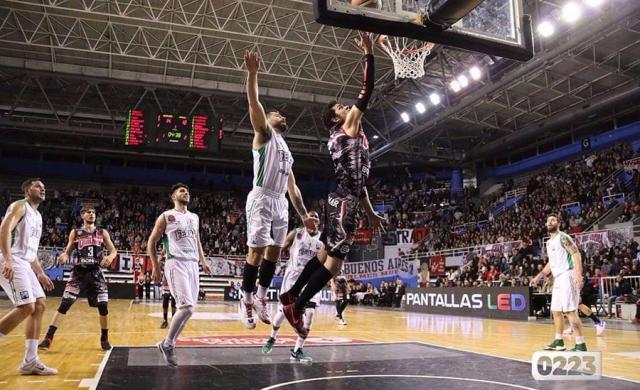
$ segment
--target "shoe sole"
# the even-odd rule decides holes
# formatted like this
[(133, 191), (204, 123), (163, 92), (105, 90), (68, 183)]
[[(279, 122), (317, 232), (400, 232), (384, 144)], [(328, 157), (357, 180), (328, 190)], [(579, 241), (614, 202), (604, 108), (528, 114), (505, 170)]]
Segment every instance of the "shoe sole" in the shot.
[(565, 351), (566, 349), (566, 347), (562, 347), (550, 348), (545, 347), (544, 350), (555, 351)]
[(59, 372), (45, 373), (44, 373), (40, 371), (31, 371), (27, 372), (21, 371), (19, 370), (18, 372), (22, 375), (27, 375), (44, 376), (48, 376), (57, 375), (58, 373)]
[(304, 364), (311, 364), (312, 362), (312, 360), (302, 360), (292, 357), (290, 357), (290, 361), (292, 362)]

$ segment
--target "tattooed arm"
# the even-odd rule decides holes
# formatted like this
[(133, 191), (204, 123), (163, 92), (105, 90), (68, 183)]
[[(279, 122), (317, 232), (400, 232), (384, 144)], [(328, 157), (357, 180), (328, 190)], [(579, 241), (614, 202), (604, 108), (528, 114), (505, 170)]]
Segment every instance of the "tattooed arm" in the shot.
[(583, 280), (583, 275), (582, 258), (577, 246), (570, 236), (565, 234), (560, 233), (562, 234), (560, 241), (564, 249), (568, 251), (571, 256), (574, 263), (575, 268), (574, 279), (574, 284), (579, 290), (582, 286)]

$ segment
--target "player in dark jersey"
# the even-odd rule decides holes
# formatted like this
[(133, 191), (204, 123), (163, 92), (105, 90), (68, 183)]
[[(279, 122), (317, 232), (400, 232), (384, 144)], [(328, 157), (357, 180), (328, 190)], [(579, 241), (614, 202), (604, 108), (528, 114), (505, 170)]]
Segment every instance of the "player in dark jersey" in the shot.
[(361, 203), (367, 213), (370, 226), (376, 231), (382, 230), (383, 218), (373, 210), (365, 184), (370, 172), (369, 146), (367, 138), (363, 130), (361, 121), (374, 87), (374, 60), (372, 46), (372, 38), (370, 33), (361, 33), (357, 43), (365, 55), (364, 76), (363, 87), (354, 106), (349, 107), (334, 101), (329, 103), (323, 115), (323, 122), (330, 131), (328, 147), (333, 163), (338, 186), (336, 190), (329, 195), (325, 213), (323, 235), (326, 251), (308, 262), (302, 273), (292, 288), (281, 295), (281, 302), (286, 305), (283, 310), (287, 319), (301, 337), (306, 337), (307, 333), (302, 320), (305, 304), (319, 291), (340, 271), (343, 261), (350, 250), (357, 225), (357, 208)]
[(331, 285), (335, 296), (336, 312), (336, 319), (339, 325), (348, 325), (343, 315), (344, 311), (348, 304), (349, 291), (349, 287), (346, 278), (342, 276), (332, 279)]
[[(85, 291), (90, 307), (97, 307), (100, 315), (101, 335), (101, 349), (106, 350), (112, 349), (108, 340), (108, 290), (106, 281), (100, 267), (109, 266), (117, 254), (108, 232), (104, 229), (95, 226), (96, 212), (93, 207), (82, 207), (80, 214), (84, 224), (81, 228), (72, 230), (69, 236), (68, 245), (58, 259), (59, 265), (68, 262), (73, 252), (73, 267), (70, 278), (65, 287), (61, 304), (54, 316), (45, 338), (39, 345), (40, 349), (46, 350), (50, 348), (56, 331), (61, 324), (66, 314), (81, 293)], [(104, 254), (105, 246), (109, 254)]]

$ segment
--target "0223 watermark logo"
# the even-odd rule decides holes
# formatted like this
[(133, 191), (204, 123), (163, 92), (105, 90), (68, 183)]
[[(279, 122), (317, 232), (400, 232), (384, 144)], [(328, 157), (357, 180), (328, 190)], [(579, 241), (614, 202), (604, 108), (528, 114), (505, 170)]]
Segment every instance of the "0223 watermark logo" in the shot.
[(531, 369), (532, 375), (535, 380), (600, 380), (602, 371), (601, 362), (601, 352), (580, 352), (558, 351), (539, 351), (533, 354)]

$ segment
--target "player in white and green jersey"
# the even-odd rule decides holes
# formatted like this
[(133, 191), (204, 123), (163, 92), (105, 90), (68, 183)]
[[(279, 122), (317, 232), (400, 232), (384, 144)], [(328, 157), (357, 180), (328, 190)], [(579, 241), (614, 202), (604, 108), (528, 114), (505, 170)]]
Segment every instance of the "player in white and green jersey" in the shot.
[[(285, 194), (287, 193), (300, 217), (308, 228), (312, 226), (312, 218), (308, 216), (300, 191), (296, 183), (292, 168), (294, 160), (283, 136), (287, 129), (286, 118), (278, 111), (266, 112), (259, 100), (257, 75), (261, 60), (258, 54), (246, 51), (245, 56), (245, 63), (248, 72), (247, 83), (247, 91), (250, 118), (254, 132), (252, 147), (254, 171), (253, 189), (248, 195), (246, 203), (248, 256), (243, 271), (242, 296), (239, 307), (241, 322), (249, 329), (255, 328), (256, 324), (253, 314), (254, 306), (260, 320), (267, 324), (271, 324), (271, 315), (267, 305), (266, 292), (272, 281), (288, 231), (288, 204)], [(259, 283), (254, 299), (253, 295), (257, 278)]]
[(161, 237), (166, 255), (164, 271), (171, 293), (177, 302), (178, 310), (172, 319), (167, 337), (157, 345), (169, 367), (175, 368), (178, 364), (175, 352), (175, 344), (179, 335), (192, 315), (198, 300), (199, 284), (199, 270), (198, 263), (200, 262), (204, 272), (210, 274), (211, 270), (205, 259), (199, 236), (199, 217), (186, 209), (190, 201), (189, 187), (179, 182), (171, 188), (171, 198), (174, 204), (174, 209), (163, 212), (157, 219), (147, 245), (147, 253), (154, 264), (153, 279), (155, 283), (161, 282), (162, 274), (156, 250), (156, 246)]
[(25, 320), (25, 356), (17, 371), (24, 375), (55, 375), (58, 371), (41, 363), (38, 357), (38, 341), (45, 305), (45, 294), (41, 285), (48, 290), (53, 289), (53, 283), (45, 273), (37, 257), (37, 253), (42, 232), (42, 218), (38, 210), (39, 205), (45, 200), (45, 186), (39, 178), (26, 179), (21, 188), (26, 198), (12, 203), (8, 208), (0, 226), (0, 284), (15, 307), (0, 319), (0, 340)]
[(579, 303), (580, 292), (583, 282), (582, 262), (581, 255), (576, 245), (569, 235), (559, 230), (561, 221), (558, 215), (551, 214), (547, 217), (546, 226), (551, 238), (546, 242), (546, 250), (548, 262), (542, 271), (532, 279), (531, 284), (535, 286), (543, 276), (552, 273), (554, 278), (551, 305), (555, 329), (555, 340), (544, 348), (548, 350), (565, 350), (564, 342), (562, 338), (564, 323), (563, 316), (567, 317), (576, 334), (576, 344), (572, 351), (587, 351), (582, 331), (581, 322), (576, 313)]

